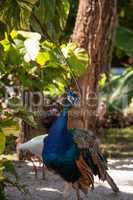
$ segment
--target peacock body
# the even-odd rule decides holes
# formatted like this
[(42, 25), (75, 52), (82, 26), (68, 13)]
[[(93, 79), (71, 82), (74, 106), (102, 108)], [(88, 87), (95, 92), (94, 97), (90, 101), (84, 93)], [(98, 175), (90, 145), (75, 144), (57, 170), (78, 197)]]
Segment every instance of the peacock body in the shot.
[(67, 181), (72, 183), (78, 180), (80, 176), (80, 172), (77, 167), (75, 161), (76, 160), (79, 158), (80, 154), (80, 152), (78, 146), (74, 142), (72, 134), (70, 132), (67, 127), (68, 113), (68, 112), (66, 109), (65, 111), (61, 113), (61, 114), (53, 124), (49, 130), (48, 135), (48, 136), (44, 141), (44, 146), (42, 156), (43, 154), (43, 159), (48, 168), (52, 169), (62, 176), (62, 178)]
[[(67, 125), (68, 117), (68, 111), (71, 107), (71, 103), (70, 102), (71, 98), (68, 99), (70, 100), (66, 100), (64, 106), (64, 110), (52, 125), (49, 130), (48, 132), (48, 136), (44, 141), (44, 146), (42, 154), (43, 160), (46, 165), (48, 168), (53, 170), (61, 176), (64, 180), (73, 184), (78, 181), (86, 182), (85, 186), (86, 188), (86, 184), (89, 188), (90, 184), (93, 188), (93, 183), (94, 181), (92, 172), (85, 162), (81, 153), (81, 151), (74, 139), (74, 135), (73, 132), (75, 132), (71, 129), (68, 129)], [(81, 184), (80, 185), (80, 189), (84, 189), (83, 187), (83, 183)], [(72, 97), (72, 102), (74, 102), (75, 95), (73, 99)]]

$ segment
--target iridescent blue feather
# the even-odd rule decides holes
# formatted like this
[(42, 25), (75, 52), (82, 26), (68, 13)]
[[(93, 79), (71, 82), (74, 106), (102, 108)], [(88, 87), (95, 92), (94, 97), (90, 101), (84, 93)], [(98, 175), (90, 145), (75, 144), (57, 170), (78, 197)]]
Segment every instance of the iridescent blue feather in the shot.
[(72, 135), (69, 131), (67, 127), (68, 115), (68, 111), (71, 105), (66, 101), (64, 106), (64, 110), (53, 124), (49, 130), (47, 139), (44, 140), (44, 146), (42, 155), (43, 157), (44, 162), (47, 166), (48, 167), (54, 170), (59, 174), (67, 181), (71, 182), (75, 182), (80, 176), (80, 173), (77, 167), (75, 162), (79, 157), (80, 153), (79, 149), (75, 143), (74, 142)]

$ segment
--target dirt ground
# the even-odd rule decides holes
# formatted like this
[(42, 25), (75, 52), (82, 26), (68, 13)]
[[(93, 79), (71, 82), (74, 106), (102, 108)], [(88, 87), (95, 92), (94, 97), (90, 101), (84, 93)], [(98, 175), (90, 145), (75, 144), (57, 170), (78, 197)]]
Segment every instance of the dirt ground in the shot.
[[(62, 192), (64, 187), (64, 182), (61, 178), (56, 175), (46, 171), (46, 180), (42, 180), (42, 174), (41, 169), (38, 169), (38, 174), (37, 179), (34, 175), (32, 163), (28, 162), (19, 162), (19, 161), (15, 163), (16, 167), (16, 169), (20, 177), (20, 180), (21, 184), (25, 184), (30, 194), (25, 195), (20, 192), (15, 188), (10, 186), (6, 188), (6, 193), (9, 200), (63, 200)], [(118, 186), (119, 186), (120, 192), (119, 194), (114, 194), (107, 183), (105, 181), (104, 183), (100, 181), (96, 178), (95, 181), (95, 190), (91, 191), (89, 191), (87, 196), (85, 197), (82, 193), (81, 195), (82, 199), (85, 200), (89, 199), (92, 200), (133, 200), (133, 159), (116, 160), (112, 160), (107, 161), (109, 162), (109, 173), (114, 179)], [(75, 191), (72, 189), (69, 194), (68, 200), (76, 200)]]

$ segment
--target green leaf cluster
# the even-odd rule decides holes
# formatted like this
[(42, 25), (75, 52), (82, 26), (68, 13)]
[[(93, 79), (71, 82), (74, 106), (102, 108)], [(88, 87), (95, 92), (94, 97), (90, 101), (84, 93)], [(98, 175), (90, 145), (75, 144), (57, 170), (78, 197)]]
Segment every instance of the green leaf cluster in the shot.
[[(63, 86), (66, 85), (73, 72), (77, 76), (78, 76), (85, 71), (89, 60), (88, 55), (84, 49), (78, 47), (74, 44), (71, 43), (62, 45), (60, 46), (55, 43), (48, 40), (40, 40), (40, 35), (37, 33), (28, 32), (20, 31), (11, 31), (10, 38), (6, 35), (4, 39), (0, 43), (3, 48), (1, 52), (3, 55), (3, 59), (0, 66), (0, 72), (3, 79), (4, 76), (4, 81), (5, 85), (8, 81), (8, 85), (14, 85), (18, 84), (24, 87), (29, 88), (33, 91), (39, 90), (40, 91), (51, 91), (52, 95), (54, 90), (56, 94), (58, 94), (63, 91)], [(10, 82), (8, 79), (8, 75), (12, 73), (12, 78)], [(27, 47), (26, 44), (32, 44), (32, 46)], [(29, 60), (27, 62), (27, 56)]]
[(123, 111), (128, 107), (131, 102), (133, 95), (132, 97), (133, 91), (133, 71), (132, 67), (128, 67), (123, 74), (118, 76), (112, 77), (108, 84), (107, 83), (103, 89), (103, 93), (104, 93), (103, 97), (104, 101), (106, 99), (108, 105), (109, 111)]
[(3, 31), (7, 31), (10, 32), (13, 28), (17, 29), (21, 29), (30, 30), (30, 18), (32, 11), (33, 7), (36, 3), (39, 0), (1, 0), (0, 3), (0, 21), (3, 26), (6, 29)]
[(52, 1), (46, 0), (40, 0), (33, 9), (31, 17), (31, 30), (34, 30), (35, 32), (39, 32), (47, 38), (51, 38), (53, 40), (58, 42), (63, 30), (64, 30), (69, 12), (70, 7), (69, 0), (50, 0)]
[(3, 29), (9, 33), (12, 29), (21, 30), (33, 31), (38, 32), (46, 38), (51, 38), (52, 40), (59, 41), (59, 39), (66, 25), (69, 12), (70, 8), (70, 4), (69, 0), (16, 0), (1, 0), (0, 5), (0, 25)]

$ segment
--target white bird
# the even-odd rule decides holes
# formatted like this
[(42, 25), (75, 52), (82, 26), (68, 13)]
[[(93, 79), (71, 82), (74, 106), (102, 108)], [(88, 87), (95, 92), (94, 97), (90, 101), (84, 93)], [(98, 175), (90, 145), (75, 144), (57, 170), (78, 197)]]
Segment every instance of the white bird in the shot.
[[(46, 139), (47, 135), (46, 133), (45, 135), (43, 135), (37, 136), (28, 141), (24, 143), (20, 144), (17, 145), (17, 152), (27, 153), (28, 152), (34, 155), (40, 159), (41, 161), (42, 163), (43, 161), (42, 156), (43, 146), (43, 142), (45, 137)], [(37, 175), (37, 169), (32, 159), (29, 159), (32, 161), (35, 172), (35, 175)], [(44, 171), (45, 167), (44, 162), (43, 165), (43, 179), (45, 179), (45, 173)]]
[(43, 144), (44, 138), (48, 136), (46, 135), (48, 134), (44, 135), (37, 136), (26, 142), (22, 144), (18, 144), (17, 146), (17, 150), (20, 151), (25, 152), (29, 152), (37, 156), (42, 160), (42, 156)]

